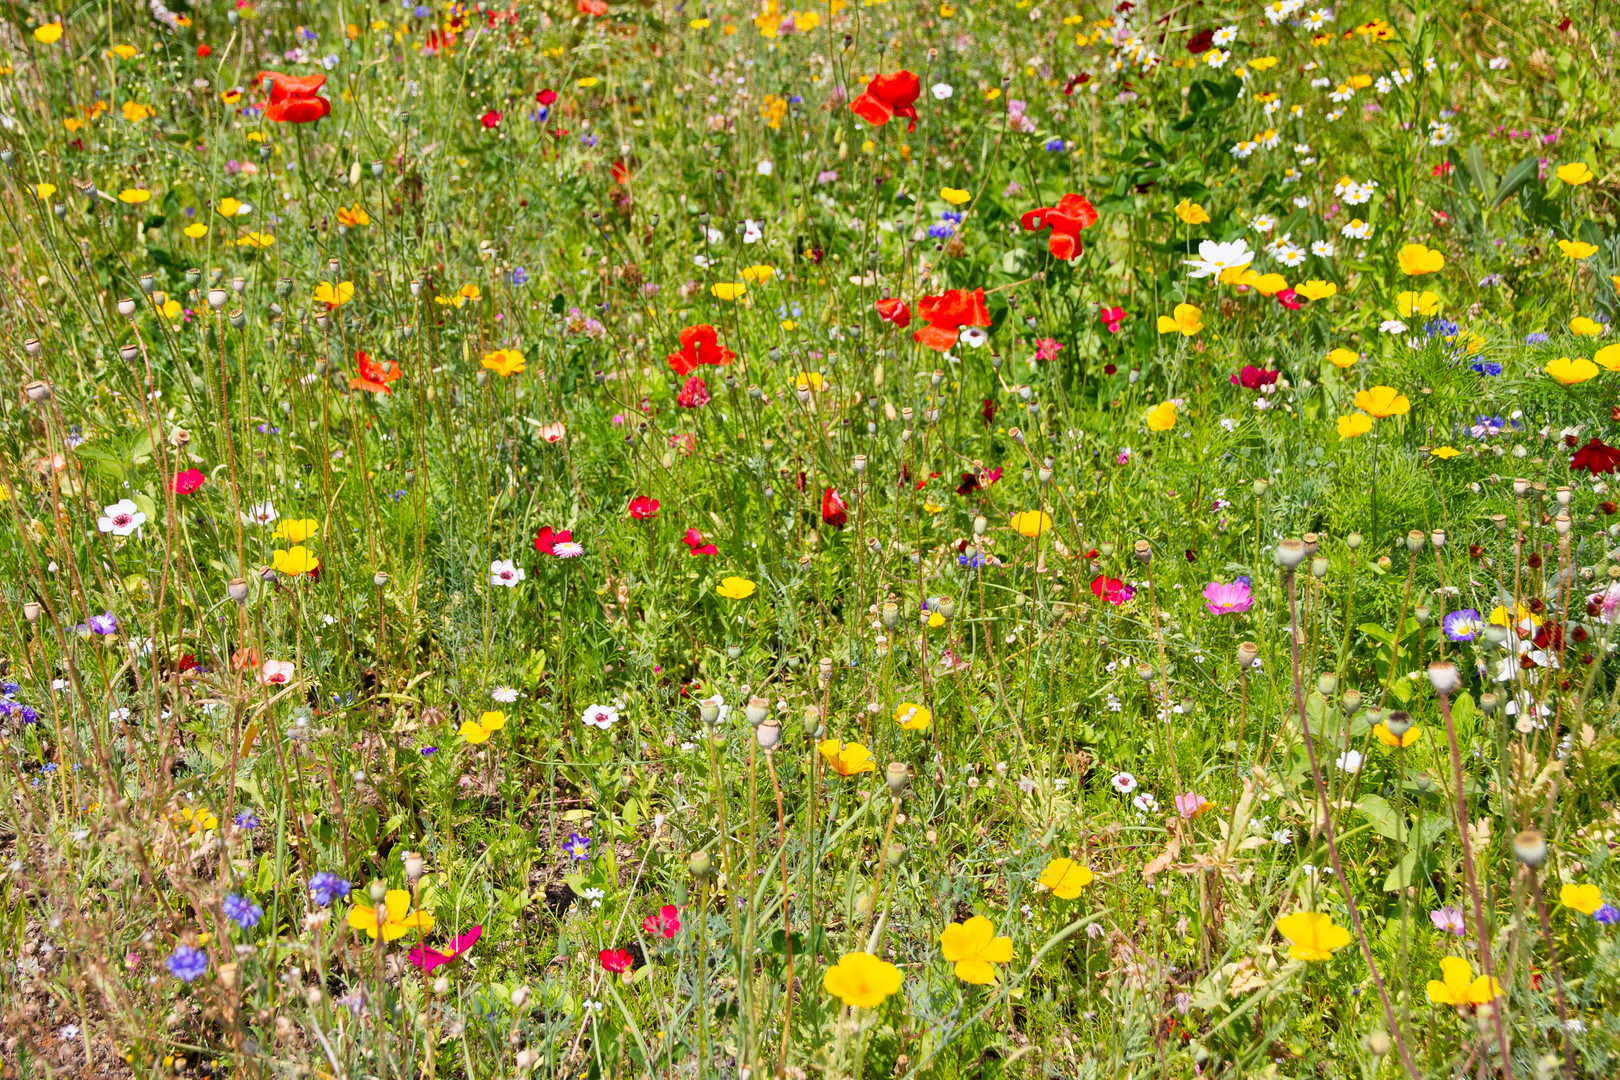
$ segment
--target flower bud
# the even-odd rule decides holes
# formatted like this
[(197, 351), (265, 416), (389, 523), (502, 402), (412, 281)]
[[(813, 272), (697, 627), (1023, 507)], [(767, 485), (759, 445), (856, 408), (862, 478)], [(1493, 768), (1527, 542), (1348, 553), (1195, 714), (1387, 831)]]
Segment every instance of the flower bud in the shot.
[(1263, 478), (1259, 478), (1254, 481), (1252, 485), (1252, 490), (1255, 497), (1260, 498), (1266, 494), (1269, 486), (1269, 481)]
[(887, 765), (885, 772), (885, 782), (891, 794), (897, 797), (903, 794), (909, 786), (910, 780), (910, 771), (908, 766), (899, 762), (892, 762)]
[(1520, 863), (1532, 868), (1539, 868), (1545, 863), (1548, 852), (1545, 838), (1539, 830), (1530, 829), (1520, 832), (1515, 836), (1512, 844), (1515, 857)]
[(1311, 572), (1313, 577), (1319, 580), (1325, 579), (1331, 564), (1325, 556), (1318, 555), (1311, 558)]
[(1151, 563), (1153, 554), (1151, 545), (1146, 539), (1136, 541), (1133, 548), (1135, 556), (1143, 565), (1147, 565)]
[(1305, 545), (1298, 539), (1286, 539), (1278, 543), (1274, 556), (1275, 561), (1278, 566), (1288, 570), (1292, 570), (1298, 567), (1304, 560), (1306, 556)]
[(1237, 661), (1240, 668), (1248, 669), (1254, 666), (1258, 658), (1259, 649), (1257, 643), (1246, 641), (1239, 644), (1237, 651)]
[(750, 726), (757, 728), (769, 714), (769, 699), (759, 695), (753, 695), (748, 700), (745, 706), (745, 717)]
[(1447, 695), (1455, 692), (1461, 686), (1461, 678), (1459, 670), (1455, 664), (1449, 661), (1437, 661), (1430, 664), (1428, 671), (1430, 680), (1436, 692), (1442, 695)]
[(695, 879), (702, 881), (708, 878), (712, 870), (712, 859), (707, 851), (700, 850), (689, 855), (689, 869)]
[(388, 890), (386, 883), (379, 879), (371, 882), (368, 889), (368, 893), (374, 904), (382, 904), (386, 899)]

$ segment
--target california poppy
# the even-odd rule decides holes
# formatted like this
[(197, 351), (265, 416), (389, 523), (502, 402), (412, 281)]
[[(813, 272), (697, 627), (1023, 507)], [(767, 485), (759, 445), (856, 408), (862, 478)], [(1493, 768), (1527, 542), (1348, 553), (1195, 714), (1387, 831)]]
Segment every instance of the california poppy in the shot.
[(256, 82), (261, 85), (267, 80), (271, 83), (270, 102), (264, 113), (267, 120), (279, 123), (307, 123), (316, 121), (330, 115), (331, 101), (317, 94), (327, 79), (323, 73), (300, 77), (289, 76), (279, 72), (259, 72)]
[(875, 307), (881, 319), (903, 329), (910, 325), (911, 318), (911, 311), (900, 298), (885, 298), (875, 302)]
[(822, 499), (821, 510), (823, 521), (838, 529), (844, 528), (847, 523), (847, 505), (838, 494), (835, 488), (829, 487), (824, 490)]
[(697, 365), (730, 365), (735, 359), (734, 353), (718, 344), (717, 332), (713, 326), (706, 324), (698, 324), (683, 329), (680, 334), (681, 351), (667, 355), (667, 362), (674, 373), (681, 376), (688, 375)]
[(908, 133), (915, 130), (918, 115), (913, 103), (920, 97), (921, 87), (919, 76), (911, 72), (903, 70), (892, 73), (875, 75), (863, 93), (851, 103), (850, 109), (873, 126), (884, 126), (892, 117), (899, 116), (909, 119)]
[(990, 327), (991, 321), (985, 302), (983, 287), (970, 292), (962, 289), (948, 290), (939, 296), (922, 296), (918, 302), (918, 314), (929, 326), (914, 333), (914, 341), (941, 352), (947, 351), (957, 342), (960, 330), (965, 326)]
[(1587, 469), (1594, 476), (1600, 473), (1614, 473), (1620, 464), (1620, 450), (1606, 445), (1598, 438), (1594, 437), (1584, 446), (1577, 450), (1571, 461), (1571, 470)]
[(1025, 212), (1019, 220), (1024, 231), (1038, 231), (1048, 228), (1052, 229), (1048, 244), (1050, 253), (1059, 260), (1068, 261), (1082, 253), (1079, 232), (1098, 221), (1097, 211), (1084, 196), (1068, 192), (1055, 207), (1041, 207)]
[(357, 350), (355, 354), (355, 362), (358, 374), (349, 384), (351, 389), (361, 389), (379, 393), (391, 394), (390, 383), (401, 377), (402, 372), (398, 365), (389, 360), (374, 361), (366, 352)]

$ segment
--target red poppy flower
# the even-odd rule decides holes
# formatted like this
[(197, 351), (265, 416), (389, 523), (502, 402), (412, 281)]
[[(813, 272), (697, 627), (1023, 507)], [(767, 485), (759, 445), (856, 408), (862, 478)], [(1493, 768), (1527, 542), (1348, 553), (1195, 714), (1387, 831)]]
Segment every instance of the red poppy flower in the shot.
[(982, 287), (971, 292), (967, 290), (949, 290), (939, 296), (924, 296), (919, 298), (918, 314), (929, 326), (914, 333), (914, 341), (943, 353), (956, 344), (961, 328), (965, 326), (990, 327), (991, 321), (985, 303), (985, 295)]
[(558, 96), (555, 90), (547, 88), (540, 91), (536, 94), (536, 102), (544, 106), (549, 106), (556, 102)]
[(630, 502), (628, 509), (631, 517), (636, 520), (645, 520), (656, 515), (660, 505), (658, 500), (645, 496), (638, 496)]
[(1081, 72), (1068, 80), (1064, 87), (1063, 92), (1064, 96), (1072, 96), (1074, 90), (1079, 86), (1087, 84), (1091, 78), (1088, 72)]
[(667, 355), (667, 361), (674, 374), (682, 376), (689, 374), (699, 365), (730, 365), (735, 359), (734, 353), (718, 344), (717, 332), (713, 326), (706, 324), (698, 324), (683, 329), (680, 335), (681, 351)]
[(610, 168), (611, 175), (615, 183), (622, 184), (626, 183), (630, 178), (631, 174), (629, 166), (621, 159), (617, 159), (612, 164)]
[(1119, 579), (1109, 578), (1105, 575), (1098, 575), (1091, 584), (1091, 590), (1093, 594), (1111, 604), (1119, 605), (1127, 602), (1134, 597), (1134, 589)]
[(279, 123), (310, 123), (330, 115), (331, 102), (317, 93), (327, 80), (324, 74), (295, 77), (278, 72), (260, 72), (255, 82), (261, 85), (268, 80), (271, 84), (269, 104), (264, 113), (266, 119)]
[(197, 47), (196, 54), (199, 59), (205, 59), (211, 56), (212, 50), (210, 46), (206, 44), (201, 44)]
[(665, 904), (658, 913), (647, 916), (643, 923), (643, 932), (650, 936), (661, 935), (667, 939), (672, 939), (679, 932), (681, 925), (678, 910), (675, 905)]
[(1292, 288), (1284, 288), (1277, 293), (1275, 298), (1279, 304), (1289, 310), (1298, 310), (1303, 304), (1298, 295)]
[(594, 17), (599, 17), (608, 14), (608, 5), (602, 0), (577, 0), (577, 10), (582, 14)]
[(361, 389), (379, 393), (391, 394), (390, 383), (401, 377), (402, 372), (398, 365), (388, 360), (374, 361), (365, 351), (356, 351), (354, 360), (359, 374), (349, 384), (351, 389)]
[(1620, 464), (1620, 450), (1606, 445), (1598, 438), (1594, 437), (1584, 446), (1577, 450), (1571, 461), (1571, 470), (1587, 469), (1594, 476), (1600, 473), (1613, 473)]
[(1084, 196), (1068, 192), (1063, 196), (1056, 207), (1041, 207), (1025, 212), (1019, 220), (1024, 231), (1037, 231), (1047, 228), (1052, 230), (1048, 243), (1051, 254), (1059, 260), (1068, 261), (1082, 253), (1080, 231), (1094, 224), (1099, 219), (1096, 210)]
[(1100, 306), (1099, 317), (1110, 333), (1119, 333), (1126, 314), (1122, 307), (1117, 307)]
[(499, 126), (503, 118), (503, 114), (495, 110), (487, 110), (480, 118), (480, 122), (485, 129), (493, 129)]
[(1213, 46), (1214, 30), (1209, 27), (1198, 31), (1189, 38), (1186, 48), (1189, 53), (1196, 55), (1207, 51)]
[(713, 543), (706, 542), (702, 533), (694, 528), (688, 528), (681, 541), (689, 548), (689, 555), (718, 555), (718, 550)]
[(824, 490), (821, 503), (822, 520), (838, 529), (844, 528), (848, 521), (847, 505), (838, 494), (835, 488), (829, 487)]
[(540, 529), (533, 542), (536, 551), (544, 555), (555, 555), (555, 545), (572, 541), (571, 530), (554, 530), (549, 526)]
[(614, 950), (604, 950), (599, 951), (599, 961), (603, 969), (611, 973), (619, 974), (631, 970), (633, 959), (630, 953), (624, 949)]
[(678, 394), (676, 400), (679, 407), (692, 409), (700, 408), (707, 404), (711, 399), (705, 383), (701, 377), (694, 375), (687, 380)]
[(200, 470), (193, 468), (177, 473), (170, 482), (169, 491), (180, 494), (190, 494), (199, 489), (204, 483), (206, 478)]
[(883, 126), (896, 115), (909, 119), (908, 133), (914, 131), (918, 116), (913, 104), (921, 94), (920, 78), (912, 72), (902, 70), (888, 74), (879, 74), (870, 81), (865, 91), (851, 103), (850, 109), (873, 126)]
[(874, 305), (881, 319), (892, 324), (901, 329), (908, 327), (911, 320), (911, 311), (900, 298), (887, 298), (876, 301)]

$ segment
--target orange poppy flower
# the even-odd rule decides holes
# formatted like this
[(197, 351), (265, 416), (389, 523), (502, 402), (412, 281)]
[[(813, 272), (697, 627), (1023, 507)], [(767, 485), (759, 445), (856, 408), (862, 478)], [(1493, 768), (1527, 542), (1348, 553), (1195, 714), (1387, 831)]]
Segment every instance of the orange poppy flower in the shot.
[(268, 71), (259, 73), (255, 81), (262, 86), (267, 79), (271, 84), (270, 102), (264, 113), (266, 119), (279, 123), (307, 123), (316, 121), (330, 115), (331, 102), (317, 93), (327, 80), (324, 74), (295, 77), (278, 72)]
[(362, 389), (378, 393), (392, 394), (389, 384), (401, 377), (402, 372), (398, 365), (389, 360), (373, 360), (365, 351), (355, 351), (355, 363), (359, 373), (349, 384), (351, 389)]
[(939, 296), (923, 296), (918, 299), (918, 316), (929, 325), (914, 333), (914, 341), (944, 353), (956, 344), (961, 328), (965, 326), (989, 327), (991, 322), (985, 302), (985, 294), (982, 287), (971, 292), (963, 289), (949, 290)]
[(895, 116), (909, 119), (908, 133), (915, 130), (918, 117), (914, 104), (921, 92), (920, 78), (912, 72), (902, 70), (894, 73), (877, 75), (869, 83), (866, 90), (851, 103), (850, 109), (867, 122), (876, 126), (882, 126)]

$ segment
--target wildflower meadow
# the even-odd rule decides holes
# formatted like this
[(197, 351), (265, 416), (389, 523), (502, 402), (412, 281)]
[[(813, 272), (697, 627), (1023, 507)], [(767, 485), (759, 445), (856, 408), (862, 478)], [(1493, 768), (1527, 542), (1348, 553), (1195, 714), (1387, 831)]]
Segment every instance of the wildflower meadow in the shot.
[(0, 1062), (4, 1078), (964, 1080), (1127, 1078), (1600, 1078), (1620, 1073), (1620, 364), (1620, 14), (1606, 2), (944, 0), (502, 0), (300, 4), (274, 0), (145, 0), (117, 5), (11, 4), (0, 19)]

